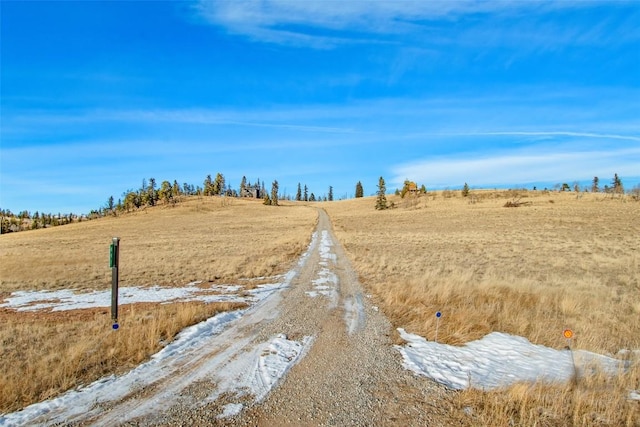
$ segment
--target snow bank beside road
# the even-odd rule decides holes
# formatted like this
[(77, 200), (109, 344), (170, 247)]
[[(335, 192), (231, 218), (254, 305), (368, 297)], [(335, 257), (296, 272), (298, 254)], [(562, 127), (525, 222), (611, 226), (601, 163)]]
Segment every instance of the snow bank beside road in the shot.
[(576, 371), (579, 377), (595, 369), (599, 370), (609, 375), (614, 375), (629, 368), (631, 363), (582, 350), (574, 350), (575, 370), (570, 350), (557, 350), (540, 345), (533, 344), (525, 338), (497, 332), (492, 333), (479, 340), (471, 342), (459, 347), (428, 341), (420, 336), (408, 333), (402, 329), (398, 329), (402, 338), (408, 343), (403, 346), (396, 346), (403, 356), (405, 368), (432, 379), (450, 388), (459, 390), (471, 387), (483, 390), (488, 390), (512, 385), (519, 382), (566, 382), (572, 379)]

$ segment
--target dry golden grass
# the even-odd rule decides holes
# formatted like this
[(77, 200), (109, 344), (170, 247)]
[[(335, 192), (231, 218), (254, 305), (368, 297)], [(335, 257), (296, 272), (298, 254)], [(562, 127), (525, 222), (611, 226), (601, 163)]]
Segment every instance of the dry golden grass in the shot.
[[(458, 192), (435, 193), (415, 199), (389, 198), (398, 208), (384, 211), (374, 211), (375, 198), (367, 198), (323, 204), (332, 218), (337, 236), (349, 254), (363, 284), (374, 296), (381, 308), (396, 326), (433, 340), (435, 331), (435, 312), (442, 311), (437, 339), (452, 344), (459, 344), (480, 338), (491, 331), (502, 331), (526, 337), (532, 342), (558, 348), (567, 345), (561, 333), (567, 327), (574, 331), (573, 347), (613, 355), (621, 349), (640, 349), (640, 203), (590, 194), (534, 192), (475, 191), (472, 198), (462, 198)], [(481, 425), (607, 425), (638, 425), (638, 402), (627, 402), (628, 391), (640, 388), (639, 369), (637, 362), (632, 372), (608, 386), (609, 380), (601, 379), (577, 388), (540, 386), (530, 393), (519, 393), (517, 387), (505, 392), (484, 393), (473, 391), (464, 392), (460, 400), (469, 400), (474, 415), (463, 419), (465, 423)], [(508, 201), (520, 203), (520, 207), (503, 207)], [(591, 413), (597, 413), (603, 419), (592, 420)], [(538, 417), (540, 407), (549, 414)]]
[(637, 426), (640, 421), (640, 413), (637, 402), (631, 402), (619, 397), (628, 394), (625, 379), (608, 379), (596, 376), (565, 387), (551, 387), (547, 385), (518, 384), (505, 391), (484, 392), (471, 389), (457, 393), (449, 402), (451, 413), (456, 414), (457, 421), (464, 425), (480, 425), (490, 427), (499, 427), (507, 425), (522, 426)]
[(1, 327), (0, 332), (0, 413), (17, 410), (29, 404), (52, 397), (64, 391), (114, 373), (122, 373), (136, 366), (160, 349), (162, 341), (170, 341), (185, 327), (207, 319), (219, 312), (242, 308), (245, 304), (235, 303), (176, 303), (172, 304), (142, 304), (126, 305), (121, 308), (121, 328), (116, 332), (112, 331), (108, 309), (92, 309), (64, 312), (19, 314), (6, 310), (0, 312)]
[(262, 205), (262, 201), (213, 197), (193, 198), (175, 206), (160, 206), (117, 217), (111, 217), (46, 229), (8, 234), (0, 236), (0, 292), (10, 292), (15, 290), (94, 289), (110, 287), (109, 246), (113, 237), (120, 237), (120, 286), (147, 285), (183, 285), (191, 281), (222, 279), (232, 281), (237, 279), (265, 276), (284, 271), (290, 262), (306, 249), (317, 215), (314, 210), (301, 206), (286, 205), (276, 208)]
[[(300, 205), (286, 204), (277, 208), (264, 206), (261, 201), (195, 197), (174, 207), (156, 207), (115, 218), (107, 218), (53, 228), (22, 232), (0, 236), (0, 299), (16, 290), (93, 289), (110, 289), (109, 246), (113, 236), (121, 237), (120, 268), (120, 286), (142, 285), (181, 286), (196, 280), (215, 280), (252, 286), (261, 281), (240, 280), (284, 273), (307, 247), (317, 219), (317, 211)], [(121, 327), (116, 333), (111, 330), (110, 309), (80, 310), (59, 313), (18, 313), (9, 309), (0, 310), (0, 413), (12, 411), (109, 374), (128, 370), (159, 350), (161, 343), (171, 341), (180, 330), (222, 311), (240, 308), (242, 304), (217, 303), (211, 304), (178, 303), (174, 304), (134, 304), (121, 307), (119, 319)]]

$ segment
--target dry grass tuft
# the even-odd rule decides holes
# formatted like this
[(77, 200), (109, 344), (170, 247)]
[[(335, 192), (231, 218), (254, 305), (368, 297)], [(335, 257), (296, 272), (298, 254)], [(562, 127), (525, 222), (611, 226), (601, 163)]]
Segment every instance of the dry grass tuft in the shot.
[(507, 201), (503, 206), (506, 207), (516, 207), (525, 206), (531, 204), (531, 202), (523, 202), (520, 197), (519, 197)]
[[(629, 390), (624, 386), (626, 380), (622, 378), (608, 378), (602, 374), (580, 380), (576, 383), (567, 386), (542, 384), (518, 384), (506, 390), (484, 392), (473, 389), (466, 390), (451, 396), (451, 413), (464, 425), (502, 426), (506, 425), (523, 426), (551, 426), (558, 427), (569, 426), (623, 426), (632, 427), (637, 426), (640, 419), (640, 403), (628, 399)], [(636, 368), (629, 374), (637, 380), (640, 369)]]

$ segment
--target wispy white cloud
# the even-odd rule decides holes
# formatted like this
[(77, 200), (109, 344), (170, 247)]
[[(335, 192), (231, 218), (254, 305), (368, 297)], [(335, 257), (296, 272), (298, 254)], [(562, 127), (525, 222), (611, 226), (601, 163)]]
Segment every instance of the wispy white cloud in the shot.
[(581, 7), (575, 2), (545, 2), (539, 1), (517, 2), (502, 1), (482, 2), (468, 0), (448, 1), (399, 1), (391, 0), (334, 2), (283, 0), (261, 0), (223, 1), (201, 0), (197, 2), (196, 9), (213, 22), (220, 23), (239, 30), (249, 30), (253, 27), (277, 30), (279, 25), (297, 24), (334, 29), (354, 28), (360, 30), (392, 33), (409, 31), (423, 20), (436, 19), (445, 19), (454, 20), (464, 15), (490, 13), (517, 14), (527, 10), (539, 10), (563, 7)]
[[(640, 35), (636, 25), (626, 22), (624, 32), (612, 31), (617, 25), (602, 19), (599, 25), (583, 28), (571, 21), (565, 21), (561, 24), (536, 19), (563, 9), (583, 9), (605, 4), (601, 2), (549, 1), (416, 1), (342, 1), (251, 0), (231, 1), (198, 0), (193, 8), (209, 23), (225, 28), (230, 33), (244, 35), (256, 41), (322, 48), (334, 47), (345, 42), (372, 41), (389, 41), (388, 36), (411, 35), (415, 44), (425, 40), (432, 44), (452, 43), (470, 45), (486, 44), (497, 45), (523, 46), (523, 42), (545, 48), (563, 43), (582, 44), (597, 44), (626, 39), (637, 39)], [(444, 34), (437, 22), (460, 21), (468, 17), (470, 21), (463, 26), (458, 26), (455, 33)], [(497, 22), (507, 27), (501, 29), (496, 26)]]
[(134, 122), (153, 122), (158, 123), (162, 122), (196, 124), (225, 125), (231, 125), (287, 129), (308, 132), (339, 133), (353, 133), (355, 129), (327, 126), (319, 126), (296, 124), (279, 114), (270, 114), (266, 111), (258, 112), (245, 111), (241, 112), (194, 110), (174, 110), (144, 111), (139, 110), (135, 111), (123, 111), (104, 115), (102, 119), (111, 120), (118, 120)]
[(614, 148), (609, 150), (571, 151), (558, 147), (554, 149), (530, 147), (525, 150), (517, 150), (497, 152), (491, 155), (478, 155), (471, 153), (425, 159), (397, 165), (392, 168), (393, 178), (389, 181), (397, 187), (406, 179), (415, 180), (433, 188), (460, 187), (466, 182), (473, 186), (515, 186), (527, 183), (548, 183), (567, 182), (590, 180), (593, 176), (612, 177), (614, 173), (639, 179), (640, 147), (624, 148)]
[(63, 112), (42, 112), (32, 111), (24, 114), (16, 113), (4, 117), (2, 132), (6, 135), (23, 132), (35, 133), (43, 126), (53, 126), (74, 125), (109, 122), (129, 123), (139, 125), (168, 125), (175, 124), (198, 125), (211, 125), (267, 128), (316, 133), (339, 133), (350, 134), (359, 132), (352, 127), (329, 126), (317, 125), (310, 123), (302, 123), (326, 118), (329, 112), (328, 108), (323, 111), (318, 109), (301, 107), (297, 109), (289, 107), (248, 111), (192, 109), (136, 110), (92, 110)]
[[(419, 98), (403, 97), (382, 97), (338, 103), (310, 103), (294, 105), (276, 104), (250, 108), (223, 107), (219, 108), (92, 109), (72, 110), (18, 110), (3, 112), (2, 135), (23, 130), (33, 132), (51, 126), (98, 124), (102, 122), (128, 123), (134, 125), (168, 125), (172, 124), (203, 125), (227, 125), (268, 128), (318, 133), (366, 133), (381, 128), (383, 123), (399, 136), (419, 135), (421, 130), (428, 136), (438, 132), (460, 135), (497, 135), (532, 135), (543, 131), (550, 135), (559, 130), (556, 134), (586, 136), (600, 134), (610, 134), (610, 130), (621, 129), (620, 135), (640, 132), (640, 123), (635, 112), (640, 105), (640, 91), (632, 87), (620, 89), (614, 87), (560, 88), (553, 86), (536, 85), (493, 88), (488, 92), (460, 93)], [(403, 122), (401, 134), (393, 126), (393, 122)]]
[[(189, 145), (190, 151), (211, 154), (244, 150), (296, 149), (318, 149), (322, 147), (359, 146), (377, 150), (390, 144), (402, 144), (421, 154), (439, 146), (476, 147), (479, 152), (495, 145), (515, 144), (527, 146), (544, 139), (550, 144), (573, 142), (575, 148), (586, 148), (587, 142), (595, 147), (602, 143), (616, 141), (636, 144), (640, 139), (640, 123), (629, 112), (633, 89), (620, 96), (617, 90), (599, 89), (562, 96), (556, 91), (544, 87), (523, 92), (521, 87), (493, 95), (457, 96), (428, 99), (384, 98), (339, 104), (276, 105), (242, 110), (231, 108), (212, 109), (202, 108), (168, 109), (93, 109), (61, 112), (15, 111), (3, 116), (2, 130), (4, 162), (10, 154), (6, 149), (35, 147), (36, 152), (25, 154), (25, 158), (40, 158), (39, 154), (60, 144), (71, 146), (74, 153), (99, 154), (105, 158), (112, 158), (116, 152), (131, 156), (158, 153), (184, 154), (183, 148)], [(90, 136), (95, 129), (112, 128), (110, 135)], [(148, 151), (148, 146), (156, 146), (152, 153)], [(598, 99), (597, 103), (590, 103), (589, 99)]]
[(473, 136), (558, 136), (579, 137), (599, 139), (615, 139), (633, 141), (640, 141), (640, 136), (631, 135), (609, 134), (562, 131), (507, 131), (503, 132), (482, 132), (468, 133), (448, 134), (450, 135)]

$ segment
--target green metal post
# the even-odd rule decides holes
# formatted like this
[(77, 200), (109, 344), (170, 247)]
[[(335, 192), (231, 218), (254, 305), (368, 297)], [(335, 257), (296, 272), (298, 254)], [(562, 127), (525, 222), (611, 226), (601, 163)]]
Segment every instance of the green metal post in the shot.
[(118, 283), (119, 279), (118, 275), (119, 261), (119, 238), (115, 236), (112, 240), (110, 255), (110, 264), (112, 271), (112, 284), (111, 307), (111, 317), (113, 324), (113, 329), (115, 330), (119, 328), (118, 321)]

